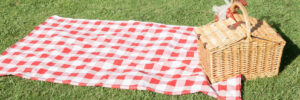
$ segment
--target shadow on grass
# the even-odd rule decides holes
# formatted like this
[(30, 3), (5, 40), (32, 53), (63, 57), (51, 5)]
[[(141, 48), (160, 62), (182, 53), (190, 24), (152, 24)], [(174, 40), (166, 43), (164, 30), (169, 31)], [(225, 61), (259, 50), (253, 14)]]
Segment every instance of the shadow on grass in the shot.
[(285, 68), (286, 66), (287, 68), (287, 64), (288, 65), (296, 59), (300, 54), (300, 50), (298, 46), (294, 43), (292, 41), (289, 37), (285, 35), (280, 28), (281, 24), (276, 23), (274, 22), (270, 22), (270, 24), (274, 29), (275, 27), (276, 32), (279, 33), (286, 42), (286, 44), (284, 48), (283, 53), (281, 60), (281, 66), (280, 64), (279, 75)]
[[(268, 22), (270, 26), (276, 30), (276, 32), (280, 34), (282, 38), (286, 41), (286, 44), (284, 48), (283, 53), (281, 60), (281, 66), (280, 64), (279, 75), (285, 68), (285, 67), (295, 60), (300, 54), (300, 50), (298, 46), (287, 36), (286, 35), (280, 28), (281, 26), (281, 24), (273, 21), (270, 21)], [(264, 16), (259, 19), (264, 19), (264, 20), (268, 21), (269, 18), (270, 20), (270, 16)]]

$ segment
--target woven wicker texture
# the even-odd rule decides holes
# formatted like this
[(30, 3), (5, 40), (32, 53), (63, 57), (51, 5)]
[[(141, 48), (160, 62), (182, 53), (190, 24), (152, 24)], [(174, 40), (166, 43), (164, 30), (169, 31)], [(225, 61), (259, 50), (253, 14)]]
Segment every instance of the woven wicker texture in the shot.
[[(198, 37), (199, 53), (200, 57), (200, 62), (209, 78), (212, 83), (227, 79), (236, 75), (241, 74), (248, 80), (265, 77), (270, 77), (278, 74), (281, 58), (285, 42), (280, 35), (275, 32), (266, 22), (252, 17), (248, 17), (248, 14), (245, 8), (242, 4), (238, 2), (234, 2), (231, 9), (234, 10), (235, 6), (239, 6), (244, 15), (238, 14), (234, 15), (237, 21), (237, 22), (230, 18), (224, 20), (198, 27), (195, 31)], [(238, 21), (239, 25), (234, 26)]]

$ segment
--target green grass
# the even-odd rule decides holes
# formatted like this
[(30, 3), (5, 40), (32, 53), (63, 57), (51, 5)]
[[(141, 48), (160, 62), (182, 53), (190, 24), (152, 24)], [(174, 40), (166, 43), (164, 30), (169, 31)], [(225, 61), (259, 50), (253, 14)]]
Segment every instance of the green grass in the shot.
[[(132, 20), (147, 21), (170, 24), (196, 26), (203, 25), (213, 20), (213, 13), (211, 9), (212, 5), (217, 4), (223, 4), (223, 0), (137, 0), (0, 0), (0, 52), (2, 52), (7, 48), (15, 43), (19, 40), (24, 37), (38, 25), (52, 15), (57, 15), (65, 17), (108, 20)], [(287, 42), (282, 59), (281, 69), (279, 75), (271, 78), (266, 78), (243, 82), (242, 97), (248, 100), (283, 99), (300, 99), (300, 52), (299, 48), (300, 44), (300, 0), (247, 0), (249, 5), (247, 8), (250, 16), (266, 20), (276, 31), (282, 35)], [(172, 96), (146, 91), (125, 90), (96, 87), (83, 87), (28, 80), (13, 76), (0, 77), (0, 99), (88, 99), (163, 99), (205, 99), (214, 99), (201, 93), (178, 96)]]

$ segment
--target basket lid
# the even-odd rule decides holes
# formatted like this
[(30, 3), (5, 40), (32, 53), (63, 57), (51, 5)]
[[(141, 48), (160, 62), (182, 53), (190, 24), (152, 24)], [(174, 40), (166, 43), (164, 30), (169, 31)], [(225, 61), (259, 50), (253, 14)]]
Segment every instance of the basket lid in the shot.
[[(232, 25), (236, 23), (233, 19), (229, 18), (225, 20), (221, 20), (217, 22), (212, 23), (196, 28), (195, 33), (199, 34), (200, 38), (199, 39), (205, 43), (207, 43), (206, 48), (210, 50), (220, 47), (220, 48), (234, 43), (247, 38), (247, 35), (244, 33), (247, 33), (246, 25), (245, 24), (241, 24), (234, 29), (230, 29), (228, 26)], [(250, 33), (252, 38), (256, 38), (279, 43), (284, 41), (281, 37), (281, 36), (276, 33), (265, 21), (254, 19), (256, 18), (250, 17), (249, 16), (249, 21), (251, 25), (251, 33)], [(235, 17), (238, 22), (241, 21), (243, 23), (244, 19), (243, 15), (238, 14), (234, 14)]]
[(215, 48), (217, 47), (221, 47), (226, 45), (231, 44), (240, 40), (244, 38), (246, 38), (246, 34), (243, 34), (247, 31), (245, 29), (246, 26), (242, 24), (239, 26), (234, 30), (229, 29), (228, 26), (234, 24), (235, 22), (233, 19), (229, 18), (230, 19), (222, 20), (212, 23), (196, 28), (195, 33), (198, 34), (199, 37), (198, 38), (205, 43), (207, 43), (206, 46), (206, 48), (210, 50)]
[[(262, 20), (257, 20), (256, 18), (250, 17), (249, 16), (249, 21), (251, 25), (251, 36), (254, 38), (262, 39), (265, 40), (278, 43), (284, 42), (285, 44), (285, 40), (280, 36), (281, 35), (277, 33), (266, 21)], [(243, 21), (245, 19), (241, 16), (243, 15), (236, 15), (238, 14), (234, 15), (237, 20), (239, 21)]]

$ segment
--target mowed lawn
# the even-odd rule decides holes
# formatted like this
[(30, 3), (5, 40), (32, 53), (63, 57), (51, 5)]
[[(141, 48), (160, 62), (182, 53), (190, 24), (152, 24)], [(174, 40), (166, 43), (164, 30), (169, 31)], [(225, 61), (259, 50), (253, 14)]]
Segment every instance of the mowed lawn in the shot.
[[(107, 20), (134, 20), (155, 22), (167, 24), (197, 26), (204, 25), (213, 20), (213, 13), (211, 9), (213, 5), (219, 5), (225, 2), (222, 0), (0, 0), (0, 53), (24, 37), (38, 25), (44, 21), (50, 16), (57, 15), (64, 17)], [(300, 98), (300, 37), (300, 0), (247, 0), (249, 5), (247, 8), (250, 16), (265, 20), (287, 41), (284, 51), (279, 75), (271, 78), (266, 78), (249, 81), (244, 81), (242, 85), (242, 98), (248, 100), (268, 100), (281, 99), (288, 100)], [(209, 100), (210, 99), (215, 99), (201, 93), (197, 93), (178, 96), (172, 96), (146, 91), (113, 89), (100, 87), (84, 87), (29, 80), (13, 76), (4, 76), (0, 78), (0, 100), (9, 99), (85, 99), (121, 99), (125, 100), (130, 99), (162, 99), (166, 100), (173, 99), (180, 99), (184, 100), (199, 99)]]

